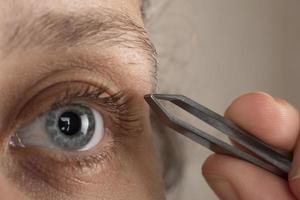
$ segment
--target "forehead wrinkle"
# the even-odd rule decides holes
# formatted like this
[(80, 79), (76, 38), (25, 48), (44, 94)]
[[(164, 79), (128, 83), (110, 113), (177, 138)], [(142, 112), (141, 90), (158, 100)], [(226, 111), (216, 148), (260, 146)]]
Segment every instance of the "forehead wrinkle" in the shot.
[(48, 51), (53, 50), (57, 51), (77, 47), (102, 44), (108, 47), (120, 45), (126, 48), (134, 48), (143, 51), (147, 55), (149, 60), (156, 65), (156, 52), (154, 47), (148, 37), (147, 33), (143, 27), (137, 24), (128, 16), (124, 14), (116, 13), (109, 11), (96, 11), (94, 10), (90, 12), (80, 13), (69, 13), (67, 14), (55, 12), (49, 12), (35, 18), (30, 16), (9, 24), (6, 28), (6, 41), (2, 49), (4, 49), (4, 54), (7, 55), (20, 51), (28, 51), (32, 49), (44, 50)]

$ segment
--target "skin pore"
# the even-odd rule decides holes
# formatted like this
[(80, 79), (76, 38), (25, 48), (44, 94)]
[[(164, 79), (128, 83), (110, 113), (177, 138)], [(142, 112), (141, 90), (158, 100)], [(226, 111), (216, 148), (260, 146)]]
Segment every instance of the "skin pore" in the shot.
[[(144, 199), (164, 199), (163, 187), (151, 135), (148, 109), (142, 97), (153, 90), (156, 70), (155, 51), (144, 30), (140, 9), (142, 3), (138, 0), (105, 0), (69, 1), (65, 0), (45, 1), (24, 0), (22, 1), (0, 1), (0, 128), (1, 132), (0, 141), (1, 152), (0, 157), (0, 194), (7, 199), (95, 199)], [(50, 149), (37, 146), (28, 146), (20, 148), (9, 145), (12, 137), (21, 128), (29, 124), (41, 115), (50, 111), (55, 106), (64, 106), (75, 102), (87, 105), (98, 111), (104, 119), (105, 135), (95, 147), (86, 151), (66, 151), (59, 149)]]

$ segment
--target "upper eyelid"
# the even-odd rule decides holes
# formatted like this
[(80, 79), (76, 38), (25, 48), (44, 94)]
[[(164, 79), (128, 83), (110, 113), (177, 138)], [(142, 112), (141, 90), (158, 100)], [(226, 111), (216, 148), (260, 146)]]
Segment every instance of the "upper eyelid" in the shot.
[[(5, 127), (3, 128), (5, 132), (9, 132), (14, 125), (13, 122), (26, 103), (28, 101), (36, 94), (48, 87), (59, 82), (72, 81), (80, 81), (89, 83), (97, 86), (104, 82), (110, 86), (107, 92), (114, 93), (121, 90), (119, 83), (121, 83), (120, 77), (116, 71), (115, 72), (111, 66), (118, 65), (113, 59), (104, 58), (100, 56), (99, 57), (80, 53), (69, 55), (61, 55), (54, 57), (50, 56), (45, 60), (42, 56), (40, 61), (35, 61), (31, 63), (24, 62), (19, 74), (26, 73), (22, 80), (22, 84), (12, 84), (13, 90), (7, 90), (7, 96), (9, 96), (11, 91), (14, 98), (9, 100), (10, 104), (7, 109), (5, 118), (7, 122)], [(13, 70), (16, 66), (12, 66)]]
[[(29, 98), (24, 104), (16, 117), (18, 119), (28, 108), (36, 105), (37, 104), (41, 104), (40, 100), (43, 99), (50, 94), (52, 94), (51, 103), (47, 104), (48, 108), (43, 110), (43, 112), (47, 112), (50, 109), (54, 109), (58, 107), (78, 101), (84, 103), (90, 104), (96, 104), (99, 106), (105, 106), (111, 112), (116, 112), (121, 115), (124, 111), (124, 109), (130, 107), (128, 104), (133, 105), (130, 103), (133, 98), (128, 96), (130, 95), (124, 91), (118, 90), (113, 92), (104, 84), (94, 85), (88, 82), (82, 81), (77, 81), (67, 82), (59, 82), (55, 84), (48, 86)], [(60, 96), (52, 96), (54, 93)], [(118, 108), (118, 111), (114, 110)], [(82, 102), (81, 101), (86, 101)]]
[[(29, 105), (27, 104), (32, 104), (32, 102), (35, 102), (37, 98), (38, 98), (42, 95), (46, 96), (47, 95), (51, 94), (51, 88), (57, 88), (63, 90), (63, 93), (59, 94), (62, 95), (68, 95), (65, 93), (68, 93), (68, 87), (70, 87), (75, 84), (90, 85), (91, 87), (95, 87), (103, 90), (103, 92), (107, 92), (109, 90), (101, 84), (93, 84), (86, 81), (78, 81), (74, 80), (76, 81), (64, 81), (55, 83), (41, 89), (35, 92), (31, 92), (35, 95), (30, 95), (25, 102), (20, 110), (19, 114), (20, 113), (22, 113), (22, 111)], [(58, 101), (57, 96), (54, 96), (55, 100)], [(60, 87), (62, 85), (65, 87)], [(50, 105), (53, 106), (53, 104)], [(54, 92), (53, 90), (52, 92)]]
[[(96, 87), (100, 87), (109, 83), (110, 87), (106, 91), (112, 94), (120, 90), (118, 86), (114, 84), (114, 81), (110, 80), (103, 72), (102, 74), (93, 72), (86, 70), (86, 68), (79, 67), (77, 68), (61, 70), (58, 70), (54, 72), (51, 72), (43, 77), (40, 78), (39, 81), (34, 84), (28, 86), (23, 89), (25, 91), (21, 97), (15, 102), (15, 106), (12, 106), (8, 111), (9, 122), (14, 122), (15, 120), (22, 111), (28, 102), (36, 96), (41, 92), (48, 88), (53, 86), (59, 84), (66, 82), (79, 82), (86, 83), (92, 85)], [(13, 124), (9, 124), (8, 127), (13, 127)], [(81, 75), (76, 77), (76, 73), (77, 74)], [(22, 94), (21, 92), (17, 94)], [(18, 85), (21, 87), (22, 85)]]
[(73, 54), (68, 56), (62, 55), (56, 59), (51, 58), (30, 67), (29, 63), (24, 63), (24, 67), (26, 74), (23, 79), (21, 84), (17, 84), (13, 85), (14, 89), (7, 92), (14, 92), (14, 98), (11, 102), (6, 111), (7, 115), (4, 116), (7, 122), (2, 132), (11, 132), (15, 127), (15, 120), (27, 102), (38, 93), (48, 87), (67, 81), (76, 81), (85, 82), (97, 86), (104, 85), (102, 84), (109, 85), (109, 90), (106, 91), (110, 94), (113, 94), (118, 91), (122, 90), (120, 83), (122, 83), (121, 77), (118, 74), (118, 72), (114, 71), (111, 66), (118, 65), (113, 59), (105, 59), (101, 57), (95, 57), (82, 54)]
[[(93, 60), (92, 62), (88, 59), (80, 58), (80, 56), (77, 56), (76, 59), (72, 59), (66, 58), (56, 60), (37, 65), (36, 68), (42, 70), (36, 70), (36, 72), (31, 79), (30, 84), (23, 90), (27, 93), (35, 87), (46, 88), (48, 83), (52, 81), (52, 84), (56, 82), (63, 82), (66, 80), (75, 80), (85, 82), (89, 82), (95, 85), (99, 85), (99, 82), (109, 82), (110, 84), (111, 90), (119, 90), (119, 86), (117, 86), (117, 83), (120, 82), (119, 77), (115, 71), (111, 70), (111, 68), (106, 65), (102, 60)], [(61, 81), (56, 79), (60, 79), (56, 77), (60, 77)]]

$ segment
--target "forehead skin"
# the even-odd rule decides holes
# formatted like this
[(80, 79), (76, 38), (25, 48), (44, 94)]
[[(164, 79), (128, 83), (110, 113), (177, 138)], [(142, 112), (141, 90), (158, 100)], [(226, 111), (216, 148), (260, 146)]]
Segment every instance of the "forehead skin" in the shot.
[[(116, 170), (110, 173), (104, 174), (93, 172), (89, 176), (103, 184), (79, 187), (78, 192), (88, 191), (89, 196), (96, 195), (94, 199), (114, 200), (119, 199), (133, 199), (153, 200), (163, 199), (162, 184), (151, 138), (150, 126), (148, 119), (149, 111), (143, 100), (143, 95), (150, 92), (154, 86), (152, 77), (155, 72), (155, 51), (145, 32), (140, 10), (141, 4), (140, 0), (9, 0), (0, 0), (0, 133), (6, 133), (10, 131), (6, 129), (15, 112), (26, 98), (32, 94), (28, 90), (34, 87), (37, 91), (54, 80), (43, 81), (39, 86), (40, 81), (43, 77), (56, 71), (68, 69), (80, 65), (85, 68), (111, 78), (121, 89), (128, 90), (138, 96), (136, 104), (143, 116), (144, 127), (142, 137), (137, 137), (131, 140), (128, 149), (117, 158), (126, 163), (120, 174)], [(15, 196), (19, 192), (10, 192), (16, 188), (6, 182), (6, 172), (2, 172), (2, 159), (0, 155), (0, 191), (2, 198), (6, 190), (12, 195), (12, 199), (22, 199)], [(47, 195), (55, 195), (48, 191), (44, 191), (36, 185), (39, 191), (35, 199), (48, 199)], [(76, 73), (66, 80), (82, 78), (83, 74)], [(21, 187), (30, 187), (26, 179)], [(8, 134), (0, 135), (1, 144), (4, 144), (3, 137)], [(6, 151), (1, 145), (0, 153)], [(97, 27), (103, 31), (94, 32)], [(61, 22), (69, 18), (66, 24)], [(51, 199), (62, 199), (57, 196)], [(33, 188), (26, 188), (23, 192)], [(40, 40), (41, 36), (46, 40)], [(114, 37), (110, 38), (111, 33)], [(67, 197), (73, 199), (77, 198)]]
[(43, 0), (38, 1), (34, 0), (16, 0), (6, 1), (2, 0), (0, 3), (0, 10), (1, 10), (0, 14), (2, 19), (6, 20), (11, 19), (12, 13), (14, 17), (18, 17), (23, 16), (27, 13), (31, 13), (34, 15), (51, 10), (57, 11), (70, 12), (80, 12), (92, 8), (99, 9), (103, 8), (115, 10), (115, 11), (125, 13), (129, 15), (141, 24), (143, 23), (140, 15), (141, 15), (140, 11), (141, 1), (139, 0), (88, 0), (83, 1), (81, 0), (55, 0), (51, 1)]

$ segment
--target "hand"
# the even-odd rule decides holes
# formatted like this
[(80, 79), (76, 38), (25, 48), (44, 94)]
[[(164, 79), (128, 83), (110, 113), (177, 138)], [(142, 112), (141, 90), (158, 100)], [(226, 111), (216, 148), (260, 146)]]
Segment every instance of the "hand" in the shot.
[(299, 116), (299, 112), (292, 106), (284, 100), (274, 98), (264, 93), (252, 93), (241, 96), (233, 102), (226, 112), (225, 116), (233, 121), (246, 130), (266, 143), (282, 150), (294, 152), (294, 159), (289, 176), (289, 181), (283, 179), (269, 172), (244, 161), (227, 156), (221, 155), (213, 155), (209, 157), (203, 166), (203, 174), (210, 186), (222, 200), (291, 200), (300, 199), (300, 136), (297, 143), (300, 127)]

